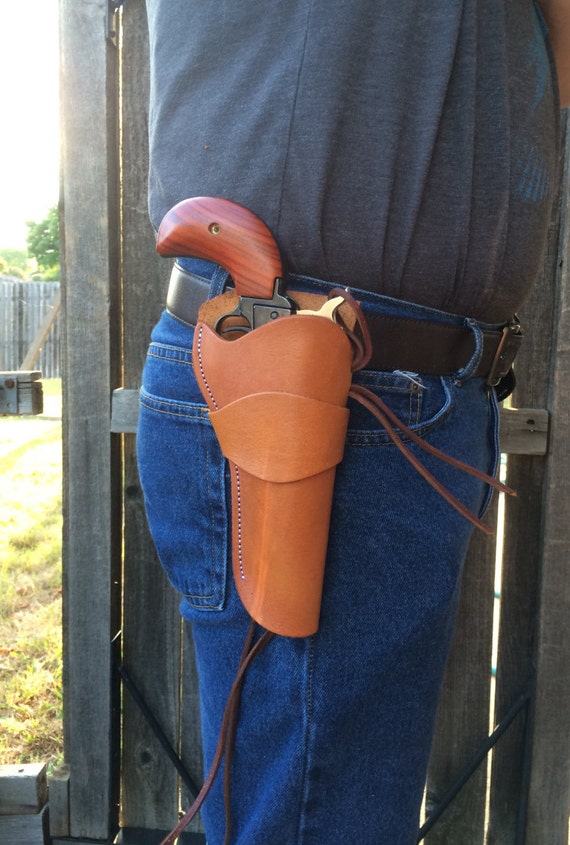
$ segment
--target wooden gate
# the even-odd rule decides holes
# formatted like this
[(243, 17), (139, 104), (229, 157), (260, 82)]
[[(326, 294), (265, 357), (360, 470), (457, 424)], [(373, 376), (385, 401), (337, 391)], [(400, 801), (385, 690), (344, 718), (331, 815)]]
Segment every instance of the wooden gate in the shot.
[[(13, 279), (0, 278), (0, 369), (5, 370), (29, 369), (30, 366), (37, 366), (41, 371), (44, 378), (56, 378), (60, 377), (59, 358), (59, 325), (56, 318), (59, 307), (59, 282), (30, 282)], [(31, 348), (33, 360), (24, 364)], [(47, 323), (48, 328), (42, 332), (42, 327)]]
[[(161, 573), (147, 529), (135, 458), (136, 398), (151, 328), (162, 310), (170, 265), (155, 254), (146, 201), (148, 51), (144, 0), (132, 0), (123, 8), (111, 0), (61, 0), (63, 182), (62, 187), (63, 236), (64, 496), (65, 753), (68, 770), (52, 780), (51, 825), (55, 845), (70, 842), (157, 842), (201, 778), (195, 673), (190, 632), (178, 619), (178, 599)], [(459, 625), (448, 669), (427, 787), (428, 829), (423, 830), (429, 845), (567, 845), (570, 804), (569, 550), (570, 540), (570, 477), (568, 423), (570, 408), (570, 310), (568, 302), (568, 156), (561, 189), (560, 212), (552, 222), (549, 252), (537, 291), (521, 316), (527, 335), (517, 366), (516, 408), (503, 410), (502, 446), (508, 454), (506, 473), (519, 498), (504, 504), (498, 499), (489, 518), (505, 520), (500, 577), (496, 573), (496, 541), (475, 537), (466, 567)]]

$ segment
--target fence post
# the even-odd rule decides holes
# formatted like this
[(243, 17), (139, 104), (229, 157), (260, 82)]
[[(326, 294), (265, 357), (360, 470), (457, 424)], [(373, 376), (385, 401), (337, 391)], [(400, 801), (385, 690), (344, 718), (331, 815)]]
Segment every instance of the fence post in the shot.
[[(122, 203), (123, 351), (123, 386), (139, 388), (151, 330), (162, 310), (167, 283), (168, 263), (156, 255), (154, 236), (147, 212), (149, 55), (145, 3), (138, 2), (127, 5), (122, 13), (121, 44), (122, 124), (127, 127), (121, 145)], [(137, 466), (134, 435), (123, 437), (124, 465), (123, 657), (124, 667), (134, 681), (172, 746), (179, 749), (180, 714), (181, 628), (177, 596), (169, 586), (158, 562), (147, 524)], [(178, 774), (130, 695), (123, 697), (122, 777), (122, 822), (125, 829), (169, 829), (177, 817), (179, 807)]]
[(118, 784), (117, 770), (119, 709), (113, 670), (113, 643), (120, 629), (120, 493), (121, 471), (119, 445), (110, 436), (110, 397), (120, 378), (118, 278), (117, 49), (105, 36), (106, 3), (101, 0), (60, 0), (60, 30), (63, 187), (62, 269), (64, 433), (64, 673), (65, 681), (64, 718), (65, 757), (69, 768), (69, 830), (71, 838), (110, 841), (117, 830)]
[[(570, 275), (568, 268), (570, 252), (570, 150), (567, 150), (563, 181), (562, 220), (559, 253), (555, 283), (555, 333), (550, 367), (551, 375), (548, 401), (551, 414), (551, 425), (543, 494), (541, 555), (538, 563), (539, 579), (535, 653), (536, 681), (528, 810), (525, 845), (541, 845), (545, 842), (564, 843), (568, 842), (570, 810), (570, 635), (568, 621), (570, 614), (570, 538), (568, 527), (570, 508), (570, 440), (568, 436), (570, 413)], [(570, 137), (570, 117), (567, 117), (567, 137)]]
[[(496, 694), (496, 722), (500, 720), (524, 691), (532, 692), (534, 683), (537, 625), (544, 550), (544, 508), (549, 506), (553, 493), (549, 488), (548, 466), (557, 461), (560, 472), (569, 472), (560, 447), (553, 453), (552, 431), (562, 423), (551, 401), (551, 381), (560, 364), (566, 365), (557, 348), (557, 325), (559, 318), (559, 264), (562, 257), (560, 236), (561, 224), (559, 208), (553, 218), (543, 272), (533, 293), (520, 315), (525, 331), (525, 338), (516, 366), (520, 376), (513, 400), (515, 405), (548, 409), (551, 413), (549, 445), (546, 457), (519, 455), (509, 457), (507, 481), (518, 493), (517, 498), (505, 501), (505, 534), (502, 571), (500, 620)], [(494, 751), (488, 840), (495, 845), (522, 845), (525, 841), (529, 764), (529, 740), (532, 736), (532, 705), (520, 713)], [(556, 817), (547, 820), (537, 842), (566, 842), (568, 829), (563, 840)], [(565, 190), (558, 203), (565, 215)], [(546, 800), (544, 783), (541, 788), (543, 794), (539, 801)], [(568, 509), (567, 497), (562, 504)], [(560, 378), (568, 378), (567, 370)]]

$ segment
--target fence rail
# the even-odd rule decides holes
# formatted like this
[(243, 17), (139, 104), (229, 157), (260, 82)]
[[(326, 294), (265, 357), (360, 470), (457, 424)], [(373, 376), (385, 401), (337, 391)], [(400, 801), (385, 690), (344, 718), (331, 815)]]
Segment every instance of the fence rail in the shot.
[[(19, 369), (45, 317), (53, 307), (60, 287), (58, 282), (30, 282), (3, 278), (0, 282), (0, 370), (10, 371)], [(45, 378), (55, 378), (60, 376), (60, 336), (59, 321), (56, 319), (42, 347), (37, 361), (34, 366), (41, 371)]]

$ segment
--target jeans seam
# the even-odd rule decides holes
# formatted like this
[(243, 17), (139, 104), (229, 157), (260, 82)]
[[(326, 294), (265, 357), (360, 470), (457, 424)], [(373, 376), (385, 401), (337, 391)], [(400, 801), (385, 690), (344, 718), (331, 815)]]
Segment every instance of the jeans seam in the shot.
[[(489, 387), (487, 391), (489, 412), (489, 432), (488, 437), (493, 461), (492, 466), (488, 469), (489, 474), (495, 476), (499, 470), (501, 458), (500, 441), (500, 428), (499, 405), (493, 388)], [(479, 519), (483, 517), (487, 511), (491, 503), (494, 493), (493, 488), (489, 486), (481, 507), (478, 514)]]
[(167, 416), (177, 417), (185, 419), (203, 420), (207, 419), (206, 414), (198, 409), (193, 413), (186, 412), (188, 413), (177, 412), (172, 409), (175, 407), (184, 407), (182, 406), (177, 406), (171, 403), (172, 407), (167, 409), (160, 408), (150, 403), (141, 400), (141, 405), (147, 409), (148, 411), (158, 413)]
[(148, 356), (164, 360), (178, 362), (192, 365), (192, 349), (183, 346), (164, 344), (154, 341), (150, 345), (148, 351)]
[(307, 640), (307, 648), (306, 663), (307, 667), (306, 676), (305, 707), (305, 719), (303, 765), (300, 793), (300, 804), (299, 817), (296, 840), (297, 845), (303, 845), (304, 837), (304, 832), (306, 828), (306, 809), (309, 787), (311, 759), (310, 750), (313, 709), (313, 682), (314, 660), (314, 638), (310, 636)]
[[(169, 363), (180, 364), (187, 366), (192, 366), (192, 360), (183, 360), (172, 355), (157, 354), (154, 350), (148, 352), (148, 357), (151, 358)], [(180, 351), (187, 356), (190, 354), (186, 351), (182, 350)]]

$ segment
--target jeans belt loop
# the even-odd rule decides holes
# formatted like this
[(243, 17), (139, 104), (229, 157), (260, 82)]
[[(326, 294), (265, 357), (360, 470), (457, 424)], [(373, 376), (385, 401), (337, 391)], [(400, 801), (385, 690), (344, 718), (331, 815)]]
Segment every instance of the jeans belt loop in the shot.
[(224, 293), (230, 276), (227, 270), (219, 265), (217, 265), (212, 277), (210, 285), (210, 291), (209, 298), (213, 298)]
[(459, 385), (473, 376), (480, 364), (484, 348), (483, 339), (483, 332), (477, 321), (471, 318), (465, 318), (465, 326), (472, 332), (475, 342), (475, 349), (471, 357), (465, 366), (456, 372), (454, 376), (456, 384)]

